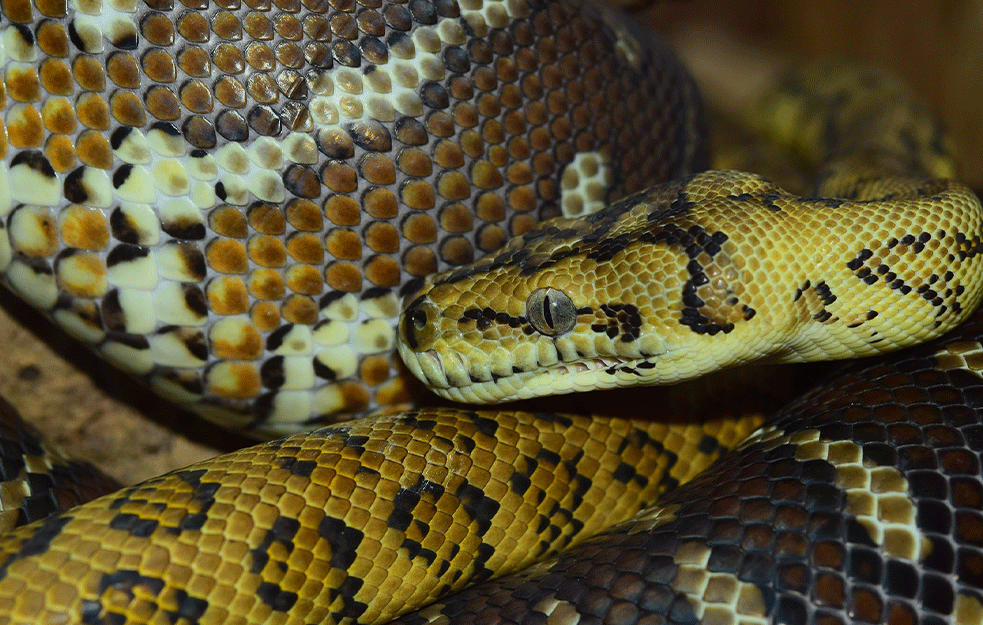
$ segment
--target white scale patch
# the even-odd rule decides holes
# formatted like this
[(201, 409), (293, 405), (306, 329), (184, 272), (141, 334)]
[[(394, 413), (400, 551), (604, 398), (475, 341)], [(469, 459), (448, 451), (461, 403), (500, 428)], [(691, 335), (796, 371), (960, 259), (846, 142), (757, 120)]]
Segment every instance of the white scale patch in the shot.
[(681, 544), (674, 557), (674, 563), (679, 567), (672, 585), (673, 589), (686, 595), (701, 625), (766, 625), (769, 621), (766, 615), (766, 606), (761, 591), (756, 585), (742, 581), (728, 573), (714, 573), (707, 570), (712, 549), (701, 542), (692, 541)]
[[(467, 40), (467, 34), (461, 20), (454, 18), (444, 18), (434, 27), (418, 27), (411, 36), (413, 43), (412, 50), (394, 49), (387, 62), (373, 67), (371, 72), (363, 73), (354, 69), (340, 68), (324, 72), (313, 81), (309, 107), (313, 120), (323, 127), (337, 126), (346, 122), (361, 119), (371, 119), (381, 122), (392, 122), (399, 116), (418, 117), (423, 114), (423, 102), (418, 92), (426, 82), (443, 80), (447, 69), (440, 54), (444, 45), (464, 45)], [(482, 36), (491, 28), (505, 28), (514, 18), (529, 15), (529, 10), (524, 0), (468, 0), (460, 3), (462, 16), (477, 36)]]
[(608, 159), (600, 152), (579, 152), (564, 170), (561, 179), (561, 196), (560, 203), (562, 212), (565, 217), (582, 217), (598, 211), (605, 206), (606, 193), (611, 184), (612, 174)]
[(514, 19), (527, 17), (530, 13), (528, 5), (524, 0), (463, 0), (459, 2), (462, 16), (469, 24), (478, 36), (484, 36), (489, 28), (505, 28)]
[(605, 4), (598, 5), (605, 24), (612, 30), (616, 38), (615, 47), (616, 52), (629, 64), (636, 69), (640, 69), (642, 64), (642, 48), (637, 38), (625, 26), (625, 20), (619, 15), (612, 15), (614, 8)]
[(892, 557), (917, 562), (929, 550), (929, 543), (917, 527), (915, 505), (908, 495), (908, 482), (895, 467), (880, 467), (863, 460), (862, 447), (850, 441), (825, 441), (820, 439), (819, 431), (814, 429), (805, 430), (788, 436), (772, 428), (762, 428), (741, 446), (759, 443), (770, 449), (789, 443), (796, 446), (795, 458), (800, 461), (819, 459), (830, 463), (836, 470), (836, 486), (846, 492), (847, 510), (867, 531), (871, 539)]
[[(312, 84), (313, 96), (308, 105), (314, 121), (324, 127), (338, 126), (343, 123), (365, 118), (383, 122), (392, 122), (399, 116), (419, 117), (423, 112), (423, 102), (418, 93), (419, 88), (427, 81), (441, 81), (445, 76), (445, 66), (439, 55), (442, 41), (441, 34), (450, 35), (455, 29), (440, 25), (436, 28), (428, 27), (418, 28), (413, 34), (413, 55), (407, 58), (397, 58), (395, 50), (387, 63), (377, 66), (365, 75), (354, 69), (342, 68), (322, 73)], [(452, 45), (462, 43), (464, 38), (463, 29), (455, 22), (460, 34), (445, 42)]]

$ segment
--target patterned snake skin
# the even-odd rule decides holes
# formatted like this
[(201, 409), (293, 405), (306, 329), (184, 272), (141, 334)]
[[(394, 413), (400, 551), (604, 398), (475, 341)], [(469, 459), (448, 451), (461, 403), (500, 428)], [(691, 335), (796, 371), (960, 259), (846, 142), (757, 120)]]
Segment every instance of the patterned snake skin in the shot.
[(439, 395), (461, 402), (488, 403), (598, 388), (678, 383), (728, 367), (762, 360), (782, 363), (852, 358), (888, 352), (937, 337), (963, 322), (983, 298), (983, 209), (972, 190), (951, 180), (955, 167), (938, 124), (903, 84), (878, 72), (823, 64), (796, 70), (765, 96), (756, 117), (760, 130), (797, 152), (819, 173), (808, 197), (792, 194), (756, 174), (713, 170), (646, 190), (587, 217), (550, 220), (473, 265), (426, 278), (419, 291), (408, 294), (399, 326), (399, 352), (408, 368)]
[(396, 377), (394, 328), (400, 285), (437, 270), (468, 263), (548, 216), (580, 213), (647, 186), (706, 166), (702, 115), (695, 87), (661, 41), (621, 15), (577, 0), (563, 2), (383, 0), (132, 1), (13, 0), (3, 3), (3, 130), (0, 142), (0, 276), (14, 291), (95, 350), (161, 394), (221, 423), (264, 433), (293, 433), (370, 408), (408, 402), (405, 377)]
[[(769, 338), (799, 343), (773, 360), (843, 357), (834, 337), (867, 355), (947, 332), (971, 315), (981, 294), (979, 204), (955, 182), (944, 139), (923, 110), (872, 75), (844, 82), (829, 74), (814, 93), (810, 74), (783, 86), (766, 131), (821, 168), (818, 193), (850, 200), (797, 199), (755, 176), (713, 172), (670, 183), (587, 219), (532, 229), (542, 217), (588, 213), (654, 182), (679, 178), (706, 165), (702, 109), (692, 82), (660, 41), (609, 9), (579, 2), (184, 1), (8, 0), (2, 3), (3, 142), (0, 146), (0, 271), (9, 286), (73, 334), (162, 394), (219, 421), (260, 432), (289, 432), (348, 413), (411, 399), (392, 354), (399, 294), (418, 290), (426, 273), (452, 269), (426, 284), (452, 284), (480, 277), (446, 308), (464, 337), (513, 331), (562, 337), (585, 316), (598, 340), (562, 343), (538, 360), (587, 354), (562, 372), (644, 381), (651, 344), (647, 310), (613, 301), (569, 306), (554, 293), (571, 285), (537, 272), (575, 257), (594, 226), (613, 234), (587, 253), (591, 262), (612, 260), (639, 237), (621, 223), (665, 212), (679, 218), (673, 236), (653, 239), (689, 258), (664, 280), (677, 288), (664, 310), (696, 338), (701, 360), (715, 341), (751, 348), (732, 360), (764, 355), (742, 326), (779, 318), (776, 301), (791, 300), (808, 338), (784, 330)], [(0, 539), (0, 623), (404, 623), (810, 624), (975, 625), (983, 621), (982, 312), (947, 337), (925, 347), (847, 367), (763, 423), (759, 414), (663, 424), (646, 413), (611, 420), (542, 412), (496, 412), (424, 408), (334, 425), (206, 461), (15, 529)], [(26, 504), (0, 518), (9, 526), (112, 487), (95, 473), (88, 485), (35, 495), (45, 464), (39, 445), (4, 425), (0, 447), (24, 451), (3, 463), (1, 490)], [(521, 311), (498, 299), (476, 305), (489, 270), (517, 259), (537, 277), (541, 291), (514, 289)], [(809, 236), (829, 253), (804, 262), (787, 247), (766, 247), (763, 221), (805, 205), (806, 219), (779, 227)], [(414, 293), (400, 327), (403, 354), (429, 353), (438, 336), (427, 325), (438, 308)], [(432, 366), (407, 363), (430, 380), (496, 382), (524, 370), (519, 361), (467, 371), (463, 357)], [(777, 292), (754, 282), (737, 294), (731, 275), (753, 259), (789, 271)], [(707, 226), (746, 221), (758, 241), (739, 248), (735, 230)], [(476, 268), (464, 264), (524, 232), (526, 236)], [(535, 248), (544, 232), (559, 238), (569, 255)], [(728, 204), (735, 195), (748, 210), (739, 216), (695, 203)], [(845, 107), (838, 93), (883, 94)], [(841, 275), (807, 273), (833, 258)], [(700, 375), (709, 365), (697, 361), (678, 378)], [(643, 356), (626, 366), (623, 351)]]
[(711, 470), (661, 499), (658, 506), (528, 571), (480, 585), (396, 621), (401, 625), (465, 623), (634, 624), (741, 624), (836, 625), (878, 623), (894, 625), (976, 625), (983, 621), (983, 370), (983, 312), (944, 340), (881, 360), (859, 362), (793, 402), (739, 448), (723, 456)]

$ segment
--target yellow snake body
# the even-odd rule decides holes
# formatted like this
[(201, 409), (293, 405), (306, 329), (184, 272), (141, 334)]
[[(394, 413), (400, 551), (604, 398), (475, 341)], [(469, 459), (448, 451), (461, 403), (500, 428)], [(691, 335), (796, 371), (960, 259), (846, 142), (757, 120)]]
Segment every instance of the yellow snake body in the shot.
[[(815, 189), (789, 192), (759, 176), (731, 171), (692, 173), (706, 165), (704, 113), (694, 84), (662, 42), (616, 11), (574, 1), (181, 0), (11, 1), (2, 2), (3, 131), (0, 143), (0, 271), (6, 284), (73, 334), (162, 394), (219, 420), (252, 430), (286, 432), (411, 398), (394, 344), (411, 370), (446, 397), (485, 401), (617, 385), (673, 382), (752, 360), (792, 361), (875, 355), (936, 337), (968, 319), (982, 296), (983, 219), (977, 197), (957, 183), (945, 136), (916, 98), (882, 75), (820, 67), (794, 74), (764, 102), (760, 129), (817, 172)], [(62, 467), (3, 421), (0, 447), (23, 452), (2, 462), (3, 490), (25, 504), (0, 522), (33, 521), (0, 538), (0, 623), (304, 624), (338, 623), (593, 625), (806, 624), (977, 625), (983, 621), (982, 318), (978, 313), (946, 340), (845, 369), (759, 426), (762, 416), (660, 424), (657, 405), (622, 418), (425, 408), (326, 427), (213, 459), (46, 517), (84, 489), (34, 495)]]
[(466, 585), (516, 570), (579, 542), (617, 520), (627, 520), (673, 486), (690, 479), (760, 423), (757, 417), (689, 425), (549, 414), (477, 412), (444, 409), (407, 412), (319, 430), (237, 452), (145, 482), (12, 532), (0, 541), (0, 623), (107, 622), (154, 623), (161, 618), (190, 623), (381, 623)]

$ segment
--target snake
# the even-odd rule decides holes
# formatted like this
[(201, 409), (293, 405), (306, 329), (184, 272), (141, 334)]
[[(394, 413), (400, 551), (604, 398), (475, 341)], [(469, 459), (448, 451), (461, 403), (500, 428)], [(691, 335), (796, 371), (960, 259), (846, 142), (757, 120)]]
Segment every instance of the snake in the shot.
[[(979, 623), (983, 617), (983, 514), (980, 329), (981, 209), (972, 191), (957, 183), (948, 143), (927, 109), (900, 84), (876, 72), (841, 72), (826, 66), (793, 74), (763, 104), (764, 131), (818, 171), (816, 187), (793, 194), (760, 175), (707, 169), (706, 112), (694, 82), (660, 39), (614, 9), (581, 1), (224, 2), (11, 0), (2, 4), (3, 140), (0, 149), (0, 273), (8, 287), (135, 379), (208, 418), (262, 435), (293, 434), (122, 489), (87, 466), (51, 457), (2, 403), (3, 491), (24, 503), (0, 516), (0, 623), (605, 623)], [(590, 388), (673, 383), (754, 361), (783, 363), (874, 355), (833, 374), (771, 416), (723, 414), (694, 421), (658, 420), (659, 405), (611, 418), (558, 413), (549, 409), (396, 408), (415, 399), (410, 372), (447, 398), (485, 403)], [(69, 471), (89, 475), (80, 486), (62, 483)], [(379, 408), (383, 412), (347, 423), (345, 415)]]

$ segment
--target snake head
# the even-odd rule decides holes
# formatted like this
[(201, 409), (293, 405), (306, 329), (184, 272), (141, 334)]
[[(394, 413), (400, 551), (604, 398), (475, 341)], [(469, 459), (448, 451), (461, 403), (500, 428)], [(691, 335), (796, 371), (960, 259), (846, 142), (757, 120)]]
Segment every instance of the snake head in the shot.
[(972, 192), (950, 181), (897, 183), (905, 194), (890, 193), (886, 200), (855, 200), (793, 197), (758, 175), (713, 170), (630, 197), (584, 219), (554, 219), (508, 243), (501, 251), (472, 265), (428, 278), (421, 289), (406, 297), (398, 333), (399, 351), (410, 370), (441, 396), (458, 401), (484, 403), (621, 386), (673, 384), (737, 364), (755, 361), (796, 362), (869, 356), (936, 337), (961, 322), (983, 297), (983, 288), (961, 280), (977, 274), (982, 261), (981, 208)]
[(680, 202), (681, 186), (671, 183), (615, 204), (585, 219), (554, 219), (511, 241), (499, 252), (472, 265), (427, 278), (419, 289), (405, 296), (398, 331), (399, 352), (410, 370), (441, 396), (458, 401), (484, 403), (619, 386), (675, 383), (720, 367), (721, 361), (707, 345), (742, 341), (734, 336), (723, 341), (709, 337), (725, 334), (749, 316), (740, 299), (743, 272), (732, 260), (726, 238), (698, 224), (690, 213), (692, 203)]

